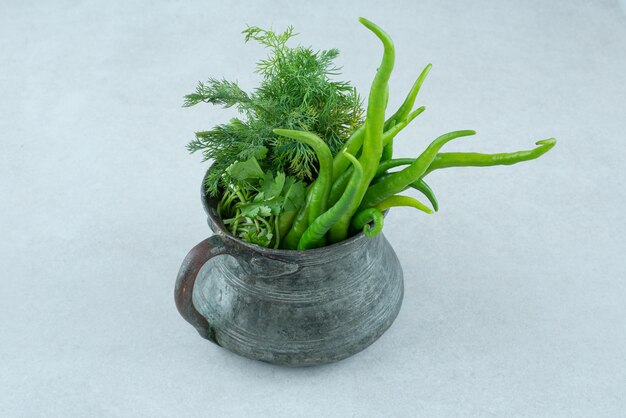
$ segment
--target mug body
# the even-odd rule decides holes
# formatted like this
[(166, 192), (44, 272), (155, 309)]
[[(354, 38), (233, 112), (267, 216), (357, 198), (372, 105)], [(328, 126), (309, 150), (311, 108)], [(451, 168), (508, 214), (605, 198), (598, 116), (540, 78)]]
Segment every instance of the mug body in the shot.
[[(217, 216), (214, 200), (203, 198), (209, 224), (215, 233), (197, 253), (183, 263), (177, 286), (177, 303), (180, 312), (204, 337), (233, 352), (256, 360), (290, 366), (311, 366), (337, 361), (359, 352), (374, 342), (388, 329), (398, 314), (403, 299), (403, 278), (401, 266), (391, 246), (382, 233), (370, 239), (361, 233), (342, 242), (318, 249), (300, 251), (268, 249), (242, 241), (229, 234)], [(192, 284), (184, 283), (189, 274), (182, 271), (194, 270)], [(183, 294), (188, 294), (191, 306), (185, 306)]]

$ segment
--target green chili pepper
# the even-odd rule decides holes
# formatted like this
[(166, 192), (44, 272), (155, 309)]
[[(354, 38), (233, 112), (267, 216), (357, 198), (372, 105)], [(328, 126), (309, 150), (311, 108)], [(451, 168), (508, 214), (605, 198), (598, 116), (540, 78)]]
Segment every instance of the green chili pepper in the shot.
[(297, 214), (296, 210), (288, 213), (281, 213), (276, 222), (277, 226), (278, 236), (283, 237), (287, 234), (292, 225)]
[[(384, 173), (389, 169), (404, 165), (410, 165), (416, 160), (412, 158), (401, 158), (399, 159), (394, 159), (383, 162), (380, 163), (376, 176), (372, 182), (374, 184), (387, 178), (394, 173)], [(427, 197), (433, 207), (434, 211), (437, 212), (439, 207), (438, 202), (430, 186), (421, 178), (407, 186), (419, 191)], [(332, 195), (332, 188), (331, 190), (331, 197)]]
[(383, 146), (383, 136), (385, 120), (384, 116), (389, 79), (394, 66), (395, 54), (392, 40), (382, 29), (364, 18), (359, 18), (360, 22), (369, 29), (380, 39), (384, 47), (382, 62), (375, 76), (370, 90), (365, 125), (365, 137), (363, 141), (362, 151), (359, 161), (363, 168), (364, 173), (362, 181), (358, 186), (357, 194), (344, 214), (333, 226), (330, 231), (331, 242), (339, 242), (347, 237), (351, 218), (358, 208), (361, 201), (367, 190), (369, 184), (374, 176), (381, 157)]
[[(384, 222), (384, 217), (380, 209), (376, 208), (368, 208), (359, 212), (352, 218), (351, 223), (352, 227), (357, 230), (362, 230), (365, 235), (372, 238), (382, 230)], [(372, 222), (373, 227), (369, 226)]]
[(422, 177), (443, 145), (452, 140), (461, 137), (474, 135), (475, 131), (468, 130), (451, 132), (443, 135), (434, 140), (418, 158), (410, 165), (406, 168), (371, 186), (368, 190), (361, 203), (361, 209), (373, 207), (387, 198), (400, 192), (407, 188), (410, 184)]
[[(433, 65), (428, 64), (424, 69), (415, 82), (401, 106), (390, 118), (386, 120), (384, 130), (387, 131), (393, 124), (403, 120), (409, 115), (414, 105), (416, 98), (425, 79)], [(335, 156), (333, 165), (334, 173), (334, 181), (338, 178), (350, 164), (348, 160), (344, 158), (343, 153), (345, 151), (355, 156), (362, 146), (364, 135), (364, 126), (362, 126), (354, 132), (348, 140), (340, 152)], [(418, 114), (424, 110), (423, 106)], [(388, 90), (386, 95), (388, 98)], [(385, 103), (388, 101), (386, 97)]]
[(415, 158), (401, 158), (397, 159), (393, 159), (385, 161), (380, 163), (376, 174), (376, 178), (382, 175), (388, 170), (399, 166), (412, 164), (415, 160)]
[[(345, 188), (352, 174), (352, 166), (342, 172), (339, 176), (335, 176), (329, 197), (329, 205), (334, 204), (339, 199)], [(395, 136), (415, 118), (425, 110), (425, 106), (421, 106), (409, 115), (406, 120), (396, 124), (392, 124), (391, 128), (383, 133), (383, 146), (387, 147), (392, 141)], [(382, 157), (376, 176), (391, 168), (401, 165), (407, 165), (412, 163), (416, 159), (401, 159), (404, 161), (409, 161), (405, 163), (397, 163), (398, 160), (392, 160), (382, 161)], [(384, 167), (384, 169), (380, 170), (380, 166)], [(389, 163), (389, 161), (394, 161), (394, 163)]]
[(437, 155), (426, 171), (425, 175), (435, 170), (450, 167), (466, 167), (475, 166), (480, 167), (502, 165), (510, 165), (525, 161), (536, 159), (547, 152), (556, 145), (556, 138), (551, 138), (535, 142), (538, 147), (531, 150), (526, 150), (509, 153), (486, 154), (474, 153), (441, 153)]
[(439, 207), (438, 202), (435, 196), (433, 191), (430, 187), (424, 180), (420, 178), (420, 179), (415, 182), (411, 183), (409, 186), (419, 191), (427, 197), (432, 206), (434, 211), (437, 212)]
[(389, 197), (378, 204), (376, 207), (382, 212), (392, 207), (396, 207), (403, 206), (412, 207), (428, 214), (433, 214), (432, 210), (416, 199), (408, 196), (395, 195)]
[[(418, 93), (426, 77), (432, 66), (431, 64), (428, 64), (422, 72), (414, 84), (402, 105), (385, 123), (385, 133), (395, 124), (405, 119), (413, 107)], [(383, 162), (391, 159), (393, 154), (393, 142), (389, 142), (384, 145), (381, 162)], [(407, 121), (405, 127), (411, 120), (426, 108), (422, 107), (421, 111)]]
[(422, 85), (432, 66), (430, 63), (424, 69), (415, 82), (405, 100), (401, 106), (396, 112), (396, 113), (389, 118), (385, 126), (385, 130), (389, 129), (388, 123), (392, 123), (394, 121), (398, 122), (399, 121), (404, 120), (411, 111), (414, 105), (417, 96)]
[[(428, 184), (421, 178), (416, 181), (408, 185), (403, 191), (409, 188), (413, 188), (419, 191), (426, 196), (433, 207), (433, 211), (437, 212), (439, 207), (438, 202), (432, 190)], [(372, 182), (372, 186), (373, 185), (390, 177), (393, 173), (384, 173), (374, 178)], [(402, 164), (397, 165), (408, 165), (412, 163), (416, 159), (410, 159), (397, 159), (393, 161), (401, 161), (399, 160), (407, 161)]]
[(308, 221), (309, 207), (309, 203), (312, 195), (311, 193), (307, 193), (305, 205), (299, 210), (293, 222), (289, 231), (281, 243), (281, 248), (288, 249), (297, 249), (298, 243), (301, 237), (309, 225)]
[[(388, 129), (383, 128), (383, 153), (380, 158), (380, 161), (384, 161), (391, 160), (393, 157), (393, 142), (391, 142), (386, 145), (384, 144), (385, 140), (384, 138), (385, 136), (385, 131)], [(390, 128), (394, 126), (396, 123), (395, 119), (389, 122), (389, 126)], [(389, 99), (389, 89), (387, 89), (387, 102)], [(387, 126), (387, 122), (385, 120), (385, 127)], [(385, 103), (385, 109), (387, 109), (387, 105)]]
[(321, 241), (334, 223), (344, 214), (355, 197), (358, 190), (358, 184), (362, 181), (363, 171), (361, 165), (355, 157), (347, 153), (346, 158), (353, 164), (354, 170), (346, 191), (336, 204), (335, 204), (328, 210), (315, 219), (306, 230), (300, 239), (298, 246), (298, 250), (304, 250), (319, 247)]
[(312, 147), (317, 155), (319, 164), (318, 174), (315, 184), (310, 192), (311, 196), (309, 203), (309, 207), (308, 220), (309, 224), (322, 213), (326, 210), (328, 202), (328, 197), (332, 183), (332, 179), (333, 161), (332, 154), (328, 146), (323, 140), (313, 133), (303, 131), (280, 129), (274, 129), (273, 132), (279, 135), (294, 139)]
[(353, 168), (351, 168), (344, 171), (340, 177), (333, 183), (329, 196), (329, 205), (333, 205), (335, 203), (339, 200), (346, 189), (346, 187), (351, 177), (353, 172)]
[(306, 196), (305, 202), (298, 211), (292, 222), (288, 227), (288, 232), (280, 235), (285, 237), (286, 241), (281, 244), (281, 248), (288, 249), (296, 249), (300, 238), (308, 226), (308, 217), (310, 206), (311, 191), (316, 183), (314, 182), (308, 185), (305, 192)]
[[(480, 167), (502, 165), (510, 165), (535, 159), (546, 153), (555, 146), (557, 141), (554, 137), (536, 142), (537, 147), (531, 150), (526, 150), (509, 153), (486, 154), (476, 153), (438, 153), (424, 174), (424, 176), (437, 169), (453, 167), (469, 167), (473, 166)], [(380, 164), (375, 181), (380, 182), (388, 178), (393, 174), (382, 174), (387, 170), (399, 166), (412, 164), (417, 160), (407, 158), (389, 160)], [(429, 186), (421, 179), (416, 182), (411, 183), (408, 187), (413, 187), (419, 190), (427, 196), (436, 212), (438, 209), (435, 196)]]
[(333, 182), (337, 179), (339, 175), (343, 173), (350, 166), (350, 161), (345, 157), (345, 153), (348, 153), (352, 155), (357, 155), (362, 146), (365, 133), (365, 128), (363, 124), (358, 128), (357, 128), (346, 142), (340, 151), (335, 156), (333, 160)]
[(425, 111), (426, 107), (422, 106), (409, 114), (405, 119), (399, 122), (393, 124), (387, 129), (385, 131), (383, 135), (383, 146), (385, 147), (391, 144), (396, 135), (410, 123), (414, 119), (418, 116)]
[(383, 150), (382, 155), (380, 160), (381, 162), (386, 161), (392, 159), (393, 153), (393, 142), (389, 143), (383, 147)]
[[(418, 200), (408, 196), (391, 196), (381, 202), (374, 208), (365, 209), (357, 213), (352, 219), (352, 227), (358, 230), (363, 228), (363, 233), (369, 237), (372, 237), (380, 232), (383, 227), (383, 212), (390, 208), (400, 206), (408, 206), (422, 211), (430, 215), (434, 212), (421, 202)], [(374, 227), (372, 230), (369, 225), (370, 221), (374, 223)]]

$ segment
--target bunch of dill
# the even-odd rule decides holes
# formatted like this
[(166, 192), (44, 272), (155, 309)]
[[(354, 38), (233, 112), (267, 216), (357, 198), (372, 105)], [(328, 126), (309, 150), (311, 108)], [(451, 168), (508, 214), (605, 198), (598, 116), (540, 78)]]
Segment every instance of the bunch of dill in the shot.
[(261, 83), (252, 93), (246, 93), (234, 82), (210, 78), (206, 83), (200, 82), (195, 92), (186, 96), (184, 106), (188, 107), (204, 102), (225, 107), (235, 107), (242, 116), (231, 120), (226, 124), (221, 124), (208, 131), (196, 132), (195, 139), (187, 145), (190, 152), (202, 151), (204, 160), (214, 160), (213, 165), (205, 180), (207, 192), (216, 197), (220, 188), (227, 185), (229, 179), (226, 169), (234, 163), (254, 157), (259, 161), (263, 170), (269, 170), (274, 173), (282, 172), (308, 183), (315, 178), (317, 170), (317, 158), (311, 147), (273, 134), (273, 128), (293, 129), (313, 132), (325, 140), (334, 155), (339, 150), (351, 133), (362, 121), (362, 100), (348, 82), (334, 81), (329, 77), (338, 75), (338, 68), (332, 64), (339, 52), (335, 49), (314, 51), (309, 47), (287, 47), (286, 42), (295, 35), (293, 27), (289, 27), (281, 34), (255, 27), (249, 27), (243, 31), (245, 42), (255, 40), (270, 50), (269, 56), (257, 63), (256, 71), (263, 76)]

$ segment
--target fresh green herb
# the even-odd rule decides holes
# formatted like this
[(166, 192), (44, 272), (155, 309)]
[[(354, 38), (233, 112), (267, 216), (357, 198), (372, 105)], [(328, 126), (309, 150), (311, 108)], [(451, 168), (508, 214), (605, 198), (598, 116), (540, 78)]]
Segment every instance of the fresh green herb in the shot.
[[(380, 27), (362, 17), (359, 21), (383, 43), (382, 60), (371, 85), (365, 120), (361, 120), (362, 111), (359, 97), (348, 83), (331, 81), (328, 77), (338, 72), (331, 62), (338, 55), (336, 50), (314, 52), (309, 48), (290, 48), (285, 45), (294, 34), (291, 27), (281, 34), (252, 27), (245, 30), (246, 41), (255, 40), (270, 49), (270, 56), (257, 64), (257, 70), (263, 77), (261, 85), (251, 94), (244, 93), (236, 83), (213, 79), (199, 85), (195, 93), (186, 96), (185, 107), (204, 102), (235, 108), (244, 116), (205, 132), (196, 132), (196, 139), (189, 144), (190, 151), (202, 151), (205, 158), (215, 160), (206, 180), (207, 192), (215, 196), (221, 194), (217, 212), (234, 236), (267, 247), (306, 250), (338, 242), (360, 231), (370, 238), (383, 228), (383, 212), (393, 207), (409, 206), (431, 215), (433, 211), (415, 198), (399, 194), (410, 188), (418, 190), (427, 198), (436, 213), (439, 201), (423, 178), (434, 170), (453, 167), (509, 165), (538, 158), (556, 145), (555, 138), (538, 141), (534, 149), (509, 153), (489, 154), (440, 152), (443, 146), (455, 139), (476, 134), (470, 130), (455, 131), (439, 136), (416, 158), (393, 158), (393, 140), (406, 126), (425, 110), (423, 106), (413, 110), (417, 95), (431, 67), (427, 65), (417, 79), (399, 109), (385, 120), (389, 90), (388, 85), (395, 61), (395, 50), (391, 39)], [(402, 166), (399, 171), (389, 171)]]
[(303, 205), (305, 197), (305, 184), (291, 176), (287, 177), (284, 173), (279, 172), (275, 175), (270, 171), (263, 172), (257, 160), (252, 156), (249, 160), (232, 164), (226, 170), (230, 177), (236, 181), (228, 184), (223, 193), (218, 206), (218, 213), (232, 234), (249, 242), (266, 247), (278, 247), (281, 235), (285, 233), (297, 209)]
[(213, 196), (218, 196), (220, 187), (226, 186), (229, 181), (226, 169), (234, 163), (254, 157), (259, 161), (263, 170), (269, 170), (275, 173), (280, 171), (307, 182), (311, 181), (317, 176), (318, 164), (315, 152), (307, 145), (282, 138), (272, 131), (277, 127), (311, 132), (320, 136), (334, 154), (338, 152), (352, 132), (361, 122), (363, 112), (360, 99), (354, 88), (347, 82), (330, 80), (339, 73), (333, 61), (340, 53), (335, 49), (316, 51), (303, 46), (287, 47), (287, 42), (296, 35), (291, 27), (281, 34), (255, 27), (249, 27), (243, 31), (246, 41), (256, 41), (270, 50), (268, 58), (258, 62), (256, 71), (262, 76), (261, 85), (249, 94), (242, 90), (236, 82), (214, 79), (199, 83), (194, 93), (185, 96), (184, 106), (188, 107), (204, 102), (225, 107), (235, 107), (242, 116), (231, 120), (228, 124), (217, 125), (211, 130), (198, 132), (188, 146), (190, 152), (202, 151), (205, 160), (214, 160), (212, 169), (205, 180), (208, 193)]

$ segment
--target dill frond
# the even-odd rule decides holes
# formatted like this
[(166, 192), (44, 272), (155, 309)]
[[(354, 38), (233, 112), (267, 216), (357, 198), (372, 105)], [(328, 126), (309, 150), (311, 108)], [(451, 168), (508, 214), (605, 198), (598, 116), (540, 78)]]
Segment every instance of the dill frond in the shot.
[(315, 133), (327, 143), (333, 153), (337, 153), (351, 133), (362, 121), (363, 111), (361, 98), (348, 82), (331, 80), (340, 70), (333, 62), (340, 52), (335, 49), (316, 51), (303, 46), (289, 47), (286, 43), (297, 34), (290, 25), (282, 34), (252, 26), (243, 31), (245, 42), (256, 41), (270, 50), (269, 55), (256, 63), (256, 72), (263, 76), (260, 85), (249, 94), (243, 91), (237, 83), (210, 78), (206, 83), (199, 83), (195, 92), (185, 96), (184, 106), (188, 107), (203, 102), (224, 107), (236, 107), (244, 119), (233, 119), (227, 124), (218, 125), (209, 131), (197, 132), (196, 138), (187, 145), (190, 152), (202, 152), (205, 160), (214, 160), (212, 172), (206, 179), (207, 191), (214, 196), (227, 179), (225, 171), (230, 164), (255, 156), (265, 170), (285, 173), (307, 182), (313, 180), (317, 172), (317, 158), (312, 149), (305, 145), (274, 134), (272, 129), (277, 128), (304, 130)]

